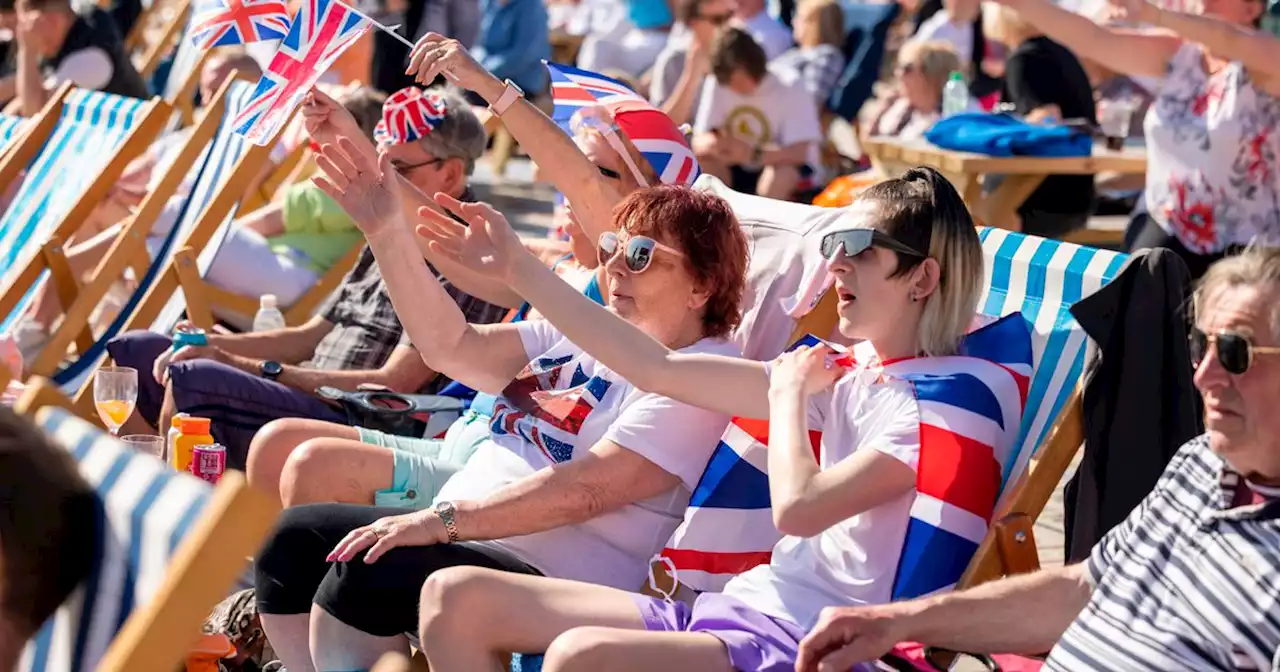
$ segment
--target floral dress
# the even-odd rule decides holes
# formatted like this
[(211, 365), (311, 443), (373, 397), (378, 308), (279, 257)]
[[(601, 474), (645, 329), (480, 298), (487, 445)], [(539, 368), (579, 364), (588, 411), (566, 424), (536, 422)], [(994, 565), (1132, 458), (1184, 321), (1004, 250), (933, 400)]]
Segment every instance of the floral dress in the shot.
[(1232, 62), (1212, 76), (1204, 72), (1202, 47), (1185, 42), (1172, 59), (1168, 75), (1144, 122), (1148, 154), (1146, 204), (1151, 217), (1190, 251), (1201, 254), (1214, 254), (1255, 241), (1269, 246), (1280, 245), (1280, 100), (1254, 86), (1241, 62)]

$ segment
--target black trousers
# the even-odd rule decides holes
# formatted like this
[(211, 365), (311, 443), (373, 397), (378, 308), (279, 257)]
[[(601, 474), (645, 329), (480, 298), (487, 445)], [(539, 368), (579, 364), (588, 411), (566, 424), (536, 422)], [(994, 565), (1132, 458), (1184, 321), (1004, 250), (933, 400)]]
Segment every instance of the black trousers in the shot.
[(1241, 252), (1240, 246), (1232, 246), (1222, 253), (1202, 254), (1189, 250), (1172, 234), (1166, 231), (1146, 213), (1140, 213), (1131, 221), (1125, 237), (1128, 249), (1132, 252), (1144, 249), (1163, 248), (1171, 250), (1185, 262), (1193, 281), (1204, 275), (1212, 264), (1227, 256)]
[(384, 517), (406, 513), (405, 509), (342, 504), (314, 504), (286, 509), (256, 561), (255, 592), (260, 613), (286, 615), (309, 613), (313, 602), (344, 623), (370, 635), (387, 637), (416, 632), (418, 624), (418, 602), (423, 582), (436, 570), (456, 566), (473, 566), (517, 573), (539, 575), (538, 571), (508, 553), (481, 544), (468, 542), (418, 547), (403, 547), (391, 550), (373, 564), (365, 564), (363, 552), (347, 563), (329, 563), (325, 558), (348, 532)]

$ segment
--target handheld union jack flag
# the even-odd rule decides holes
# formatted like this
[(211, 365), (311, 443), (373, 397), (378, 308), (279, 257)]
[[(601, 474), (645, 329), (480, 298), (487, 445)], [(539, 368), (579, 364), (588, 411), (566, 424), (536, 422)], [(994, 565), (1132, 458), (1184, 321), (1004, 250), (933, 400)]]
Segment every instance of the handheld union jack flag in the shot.
[(283, 126), (302, 98), (343, 52), (372, 27), (371, 21), (337, 0), (304, 0), (275, 56), (259, 81), (247, 106), (233, 121), (233, 130), (255, 144), (265, 145)]
[(203, 49), (219, 46), (229, 46), (284, 38), (289, 29), (289, 16), (284, 0), (200, 0), (195, 4), (189, 35), (192, 43)]
[(622, 83), (599, 74), (559, 64), (547, 63), (551, 81), (554, 106), (553, 119), (568, 133), (572, 133), (571, 124), (575, 114), (584, 108), (602, 107), (611, 113), (616, 124), (651, 166), (662, 183), (691, 185), (700, 174), (698, 163), (683, 133), (669, 117)]
[(447, 103), (437, 92), (426, 92), (416, 87), (411, 86), (398, 91), (387, 98), (382, 108), (382, 118), (375, 127), (374, 136), (377, 144), (402, 144), (418, 140), (426, 136), (442, 122), (447, 112)]

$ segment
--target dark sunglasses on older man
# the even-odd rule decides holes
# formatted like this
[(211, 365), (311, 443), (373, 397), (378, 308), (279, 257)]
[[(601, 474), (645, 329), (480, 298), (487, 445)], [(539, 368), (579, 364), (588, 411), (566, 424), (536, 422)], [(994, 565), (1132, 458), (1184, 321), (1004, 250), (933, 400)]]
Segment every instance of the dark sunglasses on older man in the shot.
[(1208, 353), (1209, 347), (1213, 346), (1217, 354), (1217, 360), (1224, 370), (1235, 375), (1241, 375), (1248, 371), (1256, 354), (1280, 354), (1280, 347), (1254, 345), (1248, 336), (1238, 333), (1225, 331), (1214, 334), (1208, 334), (1197, 328), (1192, 328), (1190, 336), (1190, 353), (1193, 364), (1198, 367)]
[[(632, 236), (626, 242), (622, 252), (627, 269), (634, 274), (642, 273), (650, 267), (655, 249), (660, 249), (667, 253), (680, 257), (684, 257), (682, 253), (645, 236)], [(609, 231), (600, 235), (598, 242), (598, 255), (599, 263), (603, 266), (616, 256), (622, 247), (620, 240), (616, 232)]]
[(844, 256), (854, 257), (871, 247), (879, 247), (907, 255), (922, 258), (926, 255), (878, 230), (866, 228), (860, 228), (833, 232), (824, 236), (821, 241), (820, 253), (827, 259), (833, 259), (839, 250), (843, 250)]
[(1249, 337), (1242, 334), (1226, 331), (1213, 334), (1208, 334), (1197, 328), (1193, 328), (1190, 335), (1190, 353), (1193, 365), (1199, 367), (1211, 345), (1216, 349), (1217, 360), (1224, 370), (1235, 375), (1241, 375), (1248, 371), (1256, 354), (1280, 354), (1280, 347), (1253, 345)]

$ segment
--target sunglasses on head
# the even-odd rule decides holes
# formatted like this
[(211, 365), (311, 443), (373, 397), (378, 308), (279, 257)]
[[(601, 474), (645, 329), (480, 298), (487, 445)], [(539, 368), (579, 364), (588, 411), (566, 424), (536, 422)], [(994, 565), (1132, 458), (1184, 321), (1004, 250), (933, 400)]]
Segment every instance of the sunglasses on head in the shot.
[[(660, 249), (670, 254), (684, 258), (684, 254), (645, 236), (632, 236), (625, 242), (625, 247), (622, 251), (627, 269), (634, 274), (642, 273), (649, 268), (655, 249)], [(616, 232), (609, 231), (601, 234), (598, 243), (598, 262), (603, 266), (615, 257), (623, 246)]]
[(1218, 363), (1228, 372), (1235, 375), (1241, 375), (1248, 371), (1256, 354), (1280, 354), (1280, 347), (1260, 346), (1253, 345), (1248, 336), (1232, 332), (1221, 332), (1214, 334), (1207, 334), (1198, 328), (1192, 328), (1190, 336), (1190, 352), (1193, 365), (1198, 368), (1212, 345), (1216, 350)]
[(927, 256), (911, 247), (894, 239), (880, 231), (874, 229), (860, 228), (833, 232), (824, 236), (821, 241), (820, 253), (827, 259), (833, 259), (838, 251), (842, 248), (844, 256), (853, 257), (874, 246), (894, 251), (903, 254), (923, 258)]

